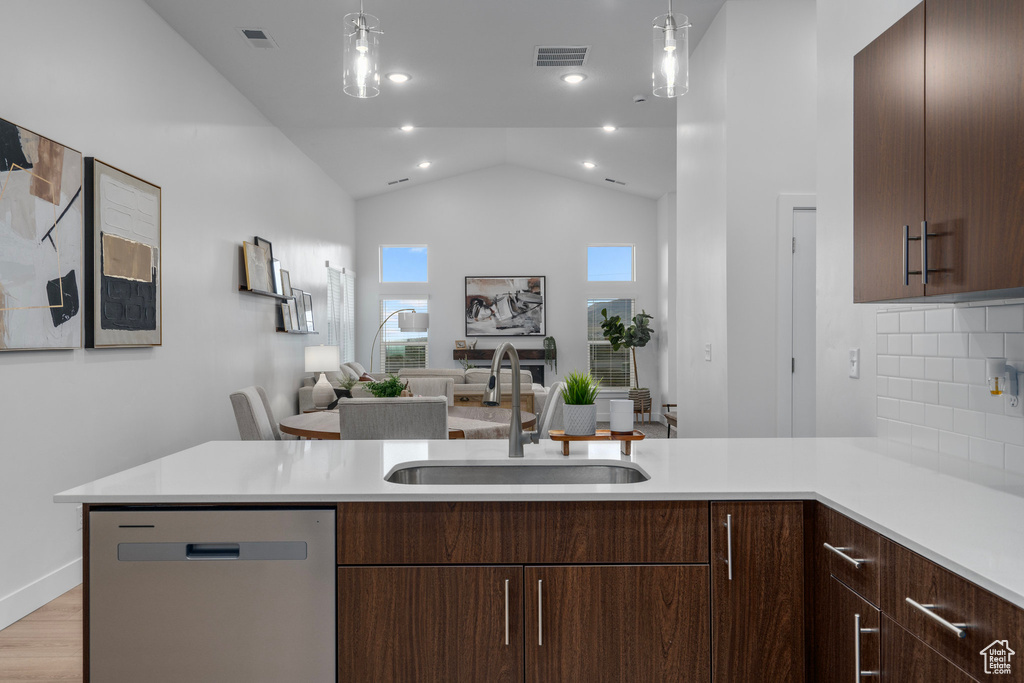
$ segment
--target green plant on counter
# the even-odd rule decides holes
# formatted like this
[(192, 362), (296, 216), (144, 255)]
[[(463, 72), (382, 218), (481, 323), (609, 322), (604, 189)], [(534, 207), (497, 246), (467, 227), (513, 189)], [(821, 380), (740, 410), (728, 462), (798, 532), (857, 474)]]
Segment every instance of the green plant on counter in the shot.
[(630, 349), (633, 363), (635, 388), (640, 389), (636, 358), (636, 349), (645, 347), (651, 339), (654, 330), (649, 326), (649, 322), (654, 317), (643, 311), (632, 318), (633, 323), (627, 328), (621, 321), (620, 316), (615, 316), (608, 318), (607, 309), (602, 309), (603, 320), (601, 326), (604, 338), (610, 342), (613, 350), (617, 351), (622, 347)]
[(557, 375), (557, 361), (556, 342), (553, 336), (544, 337), (543, 343), (545, 355), (545, 364)]
[(595, 403), (599, 392), (600, 380), (595, 380), (589, 372), (572, 371), (565, 378), (565, 385), (562, 390), (562, 396), (566, 405), (590, 405)]
[(366, 387), (374, 397), (380, 398), (385, 397), (399, 397), (405, 388), (405, 385), (400, 378), (390, 373), (385, 380), (367, 382)]

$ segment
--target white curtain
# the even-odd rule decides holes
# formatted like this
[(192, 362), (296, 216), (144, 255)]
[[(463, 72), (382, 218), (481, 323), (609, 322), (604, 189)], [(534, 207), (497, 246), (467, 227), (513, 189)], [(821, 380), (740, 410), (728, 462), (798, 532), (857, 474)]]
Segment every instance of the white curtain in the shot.
[(354, 361), (354, 304), (355, 274), (347, 269), (340, 270), (328, 267), (328, 345), (339, 345), (341, 361), (346, 362)]

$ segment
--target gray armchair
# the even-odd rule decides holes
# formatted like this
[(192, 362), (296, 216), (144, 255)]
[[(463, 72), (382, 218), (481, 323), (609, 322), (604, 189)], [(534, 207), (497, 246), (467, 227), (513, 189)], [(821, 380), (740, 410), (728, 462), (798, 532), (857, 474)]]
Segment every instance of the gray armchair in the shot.
[(250, 386), (230, 394), (230, 398), (241, 440), (281, 440), (281, 436), (268, 399), (264, 389), (258, 386)]
[(345, 440), (404, 439), (447, 439), (447, 398), (443, 396), (430, 397), (419, 396), (413, 397), (378, 398), (356, 398), (339, 401), (338, 407), (341, 438)]

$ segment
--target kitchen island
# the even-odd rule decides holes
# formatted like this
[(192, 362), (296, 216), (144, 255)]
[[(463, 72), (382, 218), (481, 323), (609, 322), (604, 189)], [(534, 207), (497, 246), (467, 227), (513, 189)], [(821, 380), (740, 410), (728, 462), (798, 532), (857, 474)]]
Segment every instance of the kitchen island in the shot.
[[(669, 631), (687, 634), (650, 677), (685, 680), (715, 670), (715, 680), (741, 680), (747, 663), (756, 668), (760, 654), (753, 646), (742, 661), (719, 661), (722, 648), (708, 648), (707, 620), (686, 621), (688, 614), (717, 614), (710, 637), (737, 641), (737, 632), (717, 634), (730, 625), (729, 610), (738, 629), (746, 621), (756, 628), (760, 615), (752, 606), (792, 596), (794, 607), (778, 646), (791, 647), (790, 659), (805, 658), (808, 672), (814, 669), (815, 596), (819, 564), (825, 576), (843, 579), (842, 569), (827, 570), (829, 554), (821, 560), (821, 530), (831, 514), (862, 537), (870, 535), (880, 557), (847, 557), (865, 567), (899, 566), (922, 561), (1008, 609), (1012, 640), (1024, 604), (1024, 488), (1012, 475), (973, 468), (968, 462), (875, 439), (678, 439), (637, 443), (632, 457), (621, 456), (615, 443), (582, 443), (565, 459), (553, 442), (526, 447), (526, 457), (513, 464), (626, 463), (650, 478), (633, 484), (417, 485), (388, 483), (390, 472), (411, 463), (445, 465), (486, 460), (500, 466), (507, 464), (507, 442), (210, 442), (56, 495), (55, 501), (87, 504), (90, 515), (131, 506), (338, 507), (339, 681), (358, 674), (402, 678), (402, 658), (390, 650), (366, 650), (359, 619), (374, 619), (401, 606), (390, 599), (418, 601), (441, 612), (452, 608), (441, 599), (453, 593), (480, 598), (463, 607), (503, 622), (504, 636), (496, 655), (484, 655), (497, 668), (487, 673), (494, 680), (565, 680), (588, 673), (567, 642), (580, 640), (572, 625), (586, 621), (587, 607), (556, 596), (544, 612), (542, 591), (570, 583), (602, 596), (603, 602), (631, 587), (631, 599), (642, 605), (662, 605), (665, 585), (681, 602), (647, 628), (651, 638)], [(871, 587), (860, 590), (867, 602), (910, 630), (942, 666), (952, 662), (974, 676), (969, 661), (927, 629), (934, 616), (901, 616)], [(771, 567), (779, 568), (772, 596), (749, 593)], [(611, 654), (615, 661), (648, 661), (648, 654), (631, 650)], [(743, 556), (744, 543), (776, 554)], [(498, 596), (466, 579), (504, 586)], [(378, 602), (356, 599), (391, 585)], [(362, 667), (352, 664), (359, 652), (375, 652)], [(779, 674), (777, 680), (804, 680), (802, 673)], [(470, 681), (457, 667), (443, 674)], [(452, 639), (472, 640), (472, 633), (451, 632)], [(960, 641), (989, 630), (972, 627)], [(680, 660), (695, 667), (686, 671), (672, 669)], [(515, 651), (501, 665), (503, 648)], [(558, 644), (564, 646), (556, 661), (551, 660)], [(544, 622), (563, 618), (557, 628)]]

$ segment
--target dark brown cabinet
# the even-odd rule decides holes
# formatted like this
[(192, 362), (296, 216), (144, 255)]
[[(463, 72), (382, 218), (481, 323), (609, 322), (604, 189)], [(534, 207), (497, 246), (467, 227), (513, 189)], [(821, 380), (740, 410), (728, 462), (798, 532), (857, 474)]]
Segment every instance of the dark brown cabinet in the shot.
[[(854, 201), (855, 302), (935, 297), (945, 300), (1000, 298), (1024, 292), (1024, 145), (1024, 40), (1024, 4), (1013, 0), (926, 0), (858, 54), (854, 64)], [(923, 284), (921, 271), (927, 272), (927, 284)]]
[(712, 632), (713, 681), (744, 683), (751, 681), (798, 683), (806, 679), (804, 612), (804, 503), (770, 501), (766, 502), (716, 502), (711, 504)]
[(384, 681), (418, 683), (435, 683), (491, 681), (518, 682), (523, 681), (523, 568), (518, 566), (467, 567), (463, 566), (435, 567), (341, 567), (338, 571), (338, 681)]
[(541, 683), (592, 681), (656, 681), (660, 683), (709, 681), (711, 673), (709, 629), (709, 571), (707, 565), (636, 565), (628, 566), (554, 566), (525, 568), (526, 681)]
[(863, 678), (877, 677), (880, 670), (880, 611), (867, 602), (834, 577), (828, 576), (821, 584), (817, 599), (815, 671), (817, 683), (845, 683), (856, 680), (858, 674)]
[(882, 683), (971, 683), (976, 681), (887, 617), (883, 616), (881, 620), (882, 653)]

